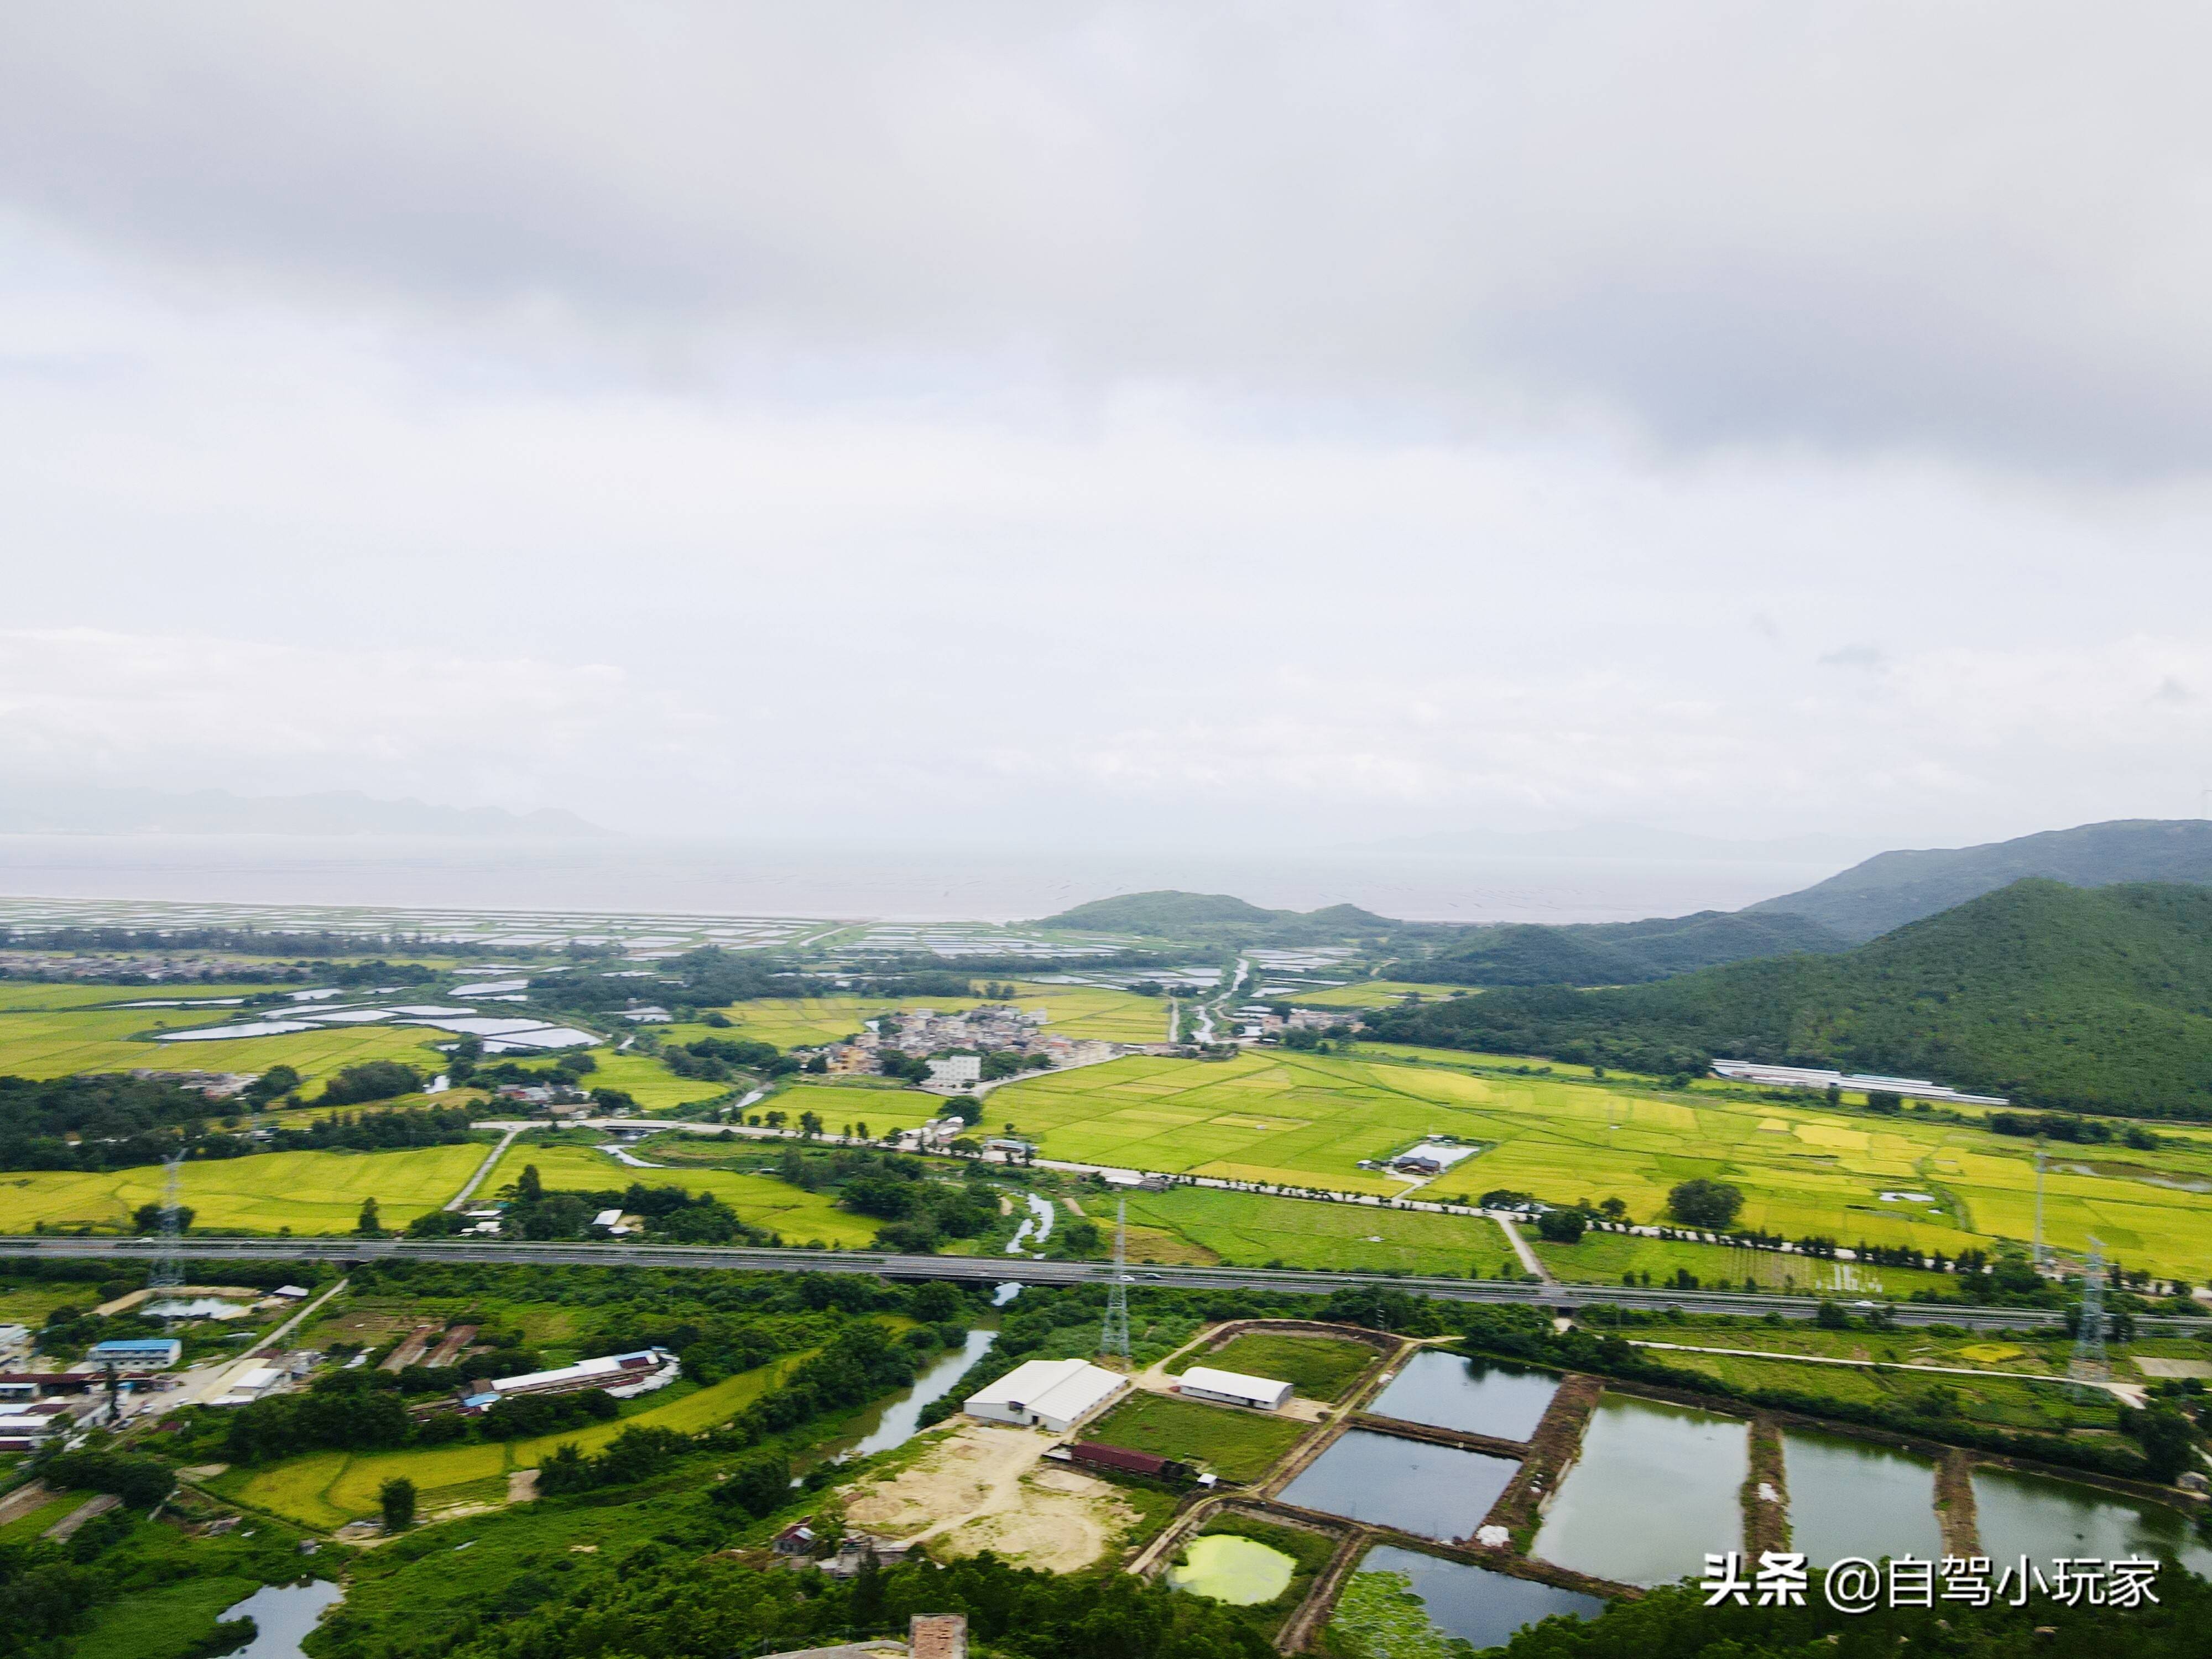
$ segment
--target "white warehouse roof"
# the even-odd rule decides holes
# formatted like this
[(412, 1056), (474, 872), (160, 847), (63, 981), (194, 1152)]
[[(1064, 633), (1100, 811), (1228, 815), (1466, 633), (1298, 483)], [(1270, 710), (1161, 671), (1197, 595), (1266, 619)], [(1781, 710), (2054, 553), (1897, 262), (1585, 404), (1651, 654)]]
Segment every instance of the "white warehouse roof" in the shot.
[(972, 1414), (1004, 1420), (1025, 1415), (1060, 1431), (1127, 1386), (1124, 1377), (1079, 1358), (1028, 1361), (966, 1399), (963, 1407)]
[(1181, 1382), (1182, 1390), (1262, 1405), (1273, 1410), (1291, 1396), (1294, 1389), (1290, 1382), (1194, 1365), (1184, 1371)]

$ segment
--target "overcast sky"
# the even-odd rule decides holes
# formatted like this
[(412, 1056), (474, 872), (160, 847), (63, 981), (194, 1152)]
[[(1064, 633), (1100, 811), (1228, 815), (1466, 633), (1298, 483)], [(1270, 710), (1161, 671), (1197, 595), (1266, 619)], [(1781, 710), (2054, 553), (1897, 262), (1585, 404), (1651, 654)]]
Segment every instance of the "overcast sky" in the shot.
[(1468, 827), (1521, 830), (1615, 819), (1747, 838), (1821, 830), (1935, 845), (2118, 816), (2196, 816), (2212, 768), (2212, 105), (2201, 88), (2212, 20), (2189, 5), (1046, 5), (74, 4), (15, 10), (0, 69), (0, 778), (406, 795), (466, 805), (562, 805), (623, 829), (1048, 843), (1059, 837), (1288, 848)]

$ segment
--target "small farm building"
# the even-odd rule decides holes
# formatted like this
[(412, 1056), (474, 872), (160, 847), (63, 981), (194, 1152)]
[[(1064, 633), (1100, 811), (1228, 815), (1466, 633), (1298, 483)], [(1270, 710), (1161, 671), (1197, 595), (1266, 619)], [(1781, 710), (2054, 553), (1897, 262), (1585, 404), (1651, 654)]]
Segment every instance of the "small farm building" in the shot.
[(104, 1368), (111, 1364), (120, 1372), (161, 1371), (175, 1366), (181, 1358), (182, 1342), (174, 1339), (132, 1339), (106, 1340), (92, 1345), (86, 1358), (94, 1367)]
[(1193, 1365), (1182, 1376), (1179, 1392), (1190, 1398), (1267, 1410), (1278, 1409), (1290, 1398), (1294, 1389), (1290, 1382)]

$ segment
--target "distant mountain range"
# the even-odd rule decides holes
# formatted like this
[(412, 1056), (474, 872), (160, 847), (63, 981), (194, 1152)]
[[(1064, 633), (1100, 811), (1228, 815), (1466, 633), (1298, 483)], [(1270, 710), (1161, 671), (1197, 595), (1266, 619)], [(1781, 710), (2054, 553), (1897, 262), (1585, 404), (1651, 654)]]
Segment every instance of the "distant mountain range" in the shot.
[(1751, 905), (1741, 915), (1788, 913), (1815, 921), (1856, 944), (2027, 878), (2043, 878), (2083, 888), (2131, 882), (2212, 883), (2212, 820), (2116, 820), (1963, 848), (1885, 852), (1809, 888)]
[(1644, 1072), (1701, 1074), (1716, 1054), (1923, 1077), (2031, 1103), (2130, 1115), (2203, 1116), (2212, 1098), (2212, 886), (2174, 884), (2115, 884), (2090, 890), (2032, 877), (1908, 925), (1846, 952), (1736, 962), (1646, 984), (1613, 988), (1499, 988), (1378, 1014), (1369, 1021), (1394, 1040), (1613, 1065)]
[(299, 836), (398, 836), (482, 838), (605, 837), (613, 833), (559, 808), (516, 813), (492, 807), (461, 808), (405, 799), (377, 799), (355, 791), (289, 796), (244, 797), (220, 788), (183, 793), (144, 788), (0, 785), (0, 834), (125, 835), (260, 833)]

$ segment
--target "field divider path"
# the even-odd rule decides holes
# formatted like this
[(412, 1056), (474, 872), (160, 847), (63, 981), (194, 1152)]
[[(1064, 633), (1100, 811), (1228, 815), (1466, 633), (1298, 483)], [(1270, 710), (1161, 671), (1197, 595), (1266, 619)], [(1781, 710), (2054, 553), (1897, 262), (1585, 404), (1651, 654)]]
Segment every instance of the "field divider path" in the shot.
[(1971, 1477), (1974, 1461), (1966, 1452), (1955, 1449), (1947, 1451), (1937, 1462), (1936, 1509), (1946, 1553), (1970, 1558), (1980, 1553), (1977, 1504)]
[(1525, 1272), (1534, 1273), (1546, 1285), (1555, 1285), (1559, 1282), (1521, 1234), (1514, 1220), (1499, 1213), (1492, 1217), (1522, 1263)]
[(522, 1127), (507, 1126), (502, 1137), (455, 1196), (442, 1206), (446, 1212), (457, 1212), (468, 1201), (489, 1176), (514, 1142), (525, 1130)]
[(1346, 1526), (1333, 1556), (1310, 1588), (1306, 1596), (1279, 1630), (1275, 1643), (1277, 1652), (1290, 1654), (1308, 1651), (1333, 1612), (1342, 1589), (1377, 1536), (1365, 1527), (1355, 1523)]
[(1789, 1534), (1787, 1474), (1781, 1425), (1773, 1416), (1763, 1413), (1751, 1420), (1748, 1434), (1749, 1468), (1741, 1493), (1746, 1549), (1750, 1553), (1780, 1552), (1786, 1547)]
[(1523, 1558), (1541, 1509), (1577, 1459), (1583, 1437), (1605, 1387), (1601, 1378), (1571, 1373), (1562, 1381), (1530, 1438), (1518, 1471), (1465, 1542), (1473, 1546), (1489, 1528), (1500, 1528), (1509, 1535), (1504, 1547), (1481, 1550), (1483, 1558)]

